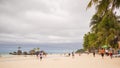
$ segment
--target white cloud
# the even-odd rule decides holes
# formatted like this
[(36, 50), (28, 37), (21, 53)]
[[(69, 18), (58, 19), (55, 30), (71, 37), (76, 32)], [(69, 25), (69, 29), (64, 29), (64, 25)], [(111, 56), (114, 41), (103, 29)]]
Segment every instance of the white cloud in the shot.
[(0, 4), (0, 10), (1, 8), (0, 15), (0, 42), (15, 42), (20, 43), (18, 42), (25, 43), (55, 43), (76, 42), (80, 42), (86, 32), (87, 33), (89, 30), (89, 22), (91, 17), (94, 12), (93, 8), (87, 11), (86, 12), (86, 7), (89, 0), (18, 0), (10, 0), (12, 1), (7, 0), (3, 0)]
[(38, 20), (36, 21), (43, 20), (59, 20), (57, 21), (61, 20), (65, 20), (64, 19), (63, 17), (52, 14), (48, 14), (38, 11), (26, 11), (25, 16), (29, 19)]

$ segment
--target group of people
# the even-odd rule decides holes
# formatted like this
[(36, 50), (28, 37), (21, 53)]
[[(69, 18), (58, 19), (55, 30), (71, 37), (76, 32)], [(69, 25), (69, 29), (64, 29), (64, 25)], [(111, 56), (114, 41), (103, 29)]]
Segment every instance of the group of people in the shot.
[[(40, 51), (36, 52), (37, 59), (38, 57), (41, 61), (45, 55), (46, 57), (46, 55), (43, 51)], [(73, 51), (72, 53), (68, 53), (68, 56), (72, 56), (73, 59), (75, 55), (75, 53)]]
[[(112, 49), (106, 49), (102, 48), (100, 50), (99, 48), (99, 53), (103, 59), (104, 57), (104, 55), (112, 57), (110, 58), (112, 59), (114, 52), (114, 50)], [(46, 56), (46, 53), (45, 55), (43, 51), (40, 51), (36, 53), (37, 59), (38, 57), (41, 61), (43, 58), (43, 56)], [(72, 56), (73, 59), (75, 55), (75, 53), (73, 51), (72, 53), (68, 53), (68, 56)], [(94, 58), (95, 57), (96, 51), (94, 49), (93, 54)], [(119, 48), (118, 53), (120, 56), (120, 50)]]
[(74, 58), (75, 54), (73, 51), (72, 53), (68, 53), (69, 58), (72, 54), (72, 58)]
[(36, 52), (37, 59), (38, 57), (41, 61), (45, 55), (46, 57), (46, 53), (43, 52), (43, 51), (40, 51)]
[[(104, 57), (104, 55), (109, 56), (110, 56), (111, 60), (112, 58), (115, 53), (113, 49), (112, 48), (108, 49), (101, 48), (100, 50), (99, 48), (99, 53), (103, 59)], [(95, 51), (93, 51), (93, 55), (95, 58)], [(117, 53), (118, 54), (120, 54), (120, 48)]]
[(112, 60), (113, 53), (114, 55), (114, 51), (111, 47), (109, 50), (107, 49), (102, 48), (100, 51), (100, 53), (103, 59), (105, 53), (107, 55), (105, 56), (110, 56)]

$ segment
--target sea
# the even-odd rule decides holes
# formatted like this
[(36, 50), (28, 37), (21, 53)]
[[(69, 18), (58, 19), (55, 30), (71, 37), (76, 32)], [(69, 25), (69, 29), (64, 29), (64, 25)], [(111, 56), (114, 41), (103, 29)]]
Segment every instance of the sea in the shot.
[(3, 55), (9, 55), (10, 52), (16, 52), (18, 49), (18, 47), (22, 47), (19, 49), (21, 49), (23, 53), (24, 51), (28, 52), (33, 49), (36, 48), (40, 48), (40, 50), (42, 50), (49, 54), (57, 54), (70, 53), (74, 51), (74, 52), (79, 49), (83, 48), (82, 43), (48, 43), (34, 44), (17, 44), (11, 43), (13, 44), (10, 43), (6, 43), (8, 44), (0, 44), (0, 56)]

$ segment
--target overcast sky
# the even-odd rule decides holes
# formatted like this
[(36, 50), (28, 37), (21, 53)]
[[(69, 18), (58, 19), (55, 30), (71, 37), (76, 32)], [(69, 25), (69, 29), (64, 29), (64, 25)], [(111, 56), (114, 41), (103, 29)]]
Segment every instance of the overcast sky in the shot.
[(89, 25), (89, 24), (91, 17), (94, 13), (94, 8), (93, 8), (86, 10), (86, 7), (88, 3), (90, 0), (0, 0), (0, 43), (22, 43), (69, 43), (82, 42), (83, 37), (85, 33), (86, 33), (90, 30)]

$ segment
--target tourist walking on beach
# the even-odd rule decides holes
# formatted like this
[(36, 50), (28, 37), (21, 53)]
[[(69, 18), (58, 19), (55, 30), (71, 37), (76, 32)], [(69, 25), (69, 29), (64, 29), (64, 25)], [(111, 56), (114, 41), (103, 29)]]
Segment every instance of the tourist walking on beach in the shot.
[(113, 54), (111, 50), (109, 53), (111, 60), (112, 58), (112, 56)]
[(109, 55), (108, 49), (105, 49), (105, 53), (108, 57)]
[(70, 57), (70, 53), (68, 53), (69, 58)]
[(95, 58), (95, 50), (93, 50), (93, 55)]
[(72, 52), (72, 58), (74, 58), (75, 54), (74, 56), (74, 52)]
[(79, 56), (81, 56), (81, 53), (79, 51)]
[(40, 60), (42, 60), (43, 56), (43, 52), (41, 50), (39, 54)]
[(38, 51), (35, 53), (37, 58), (39, 58), (39, 51)]
[(100, 55), (101, 53), (102, 58), (104, 58), (105, 49), (104, 51), (103, 47), (100, 51)]

